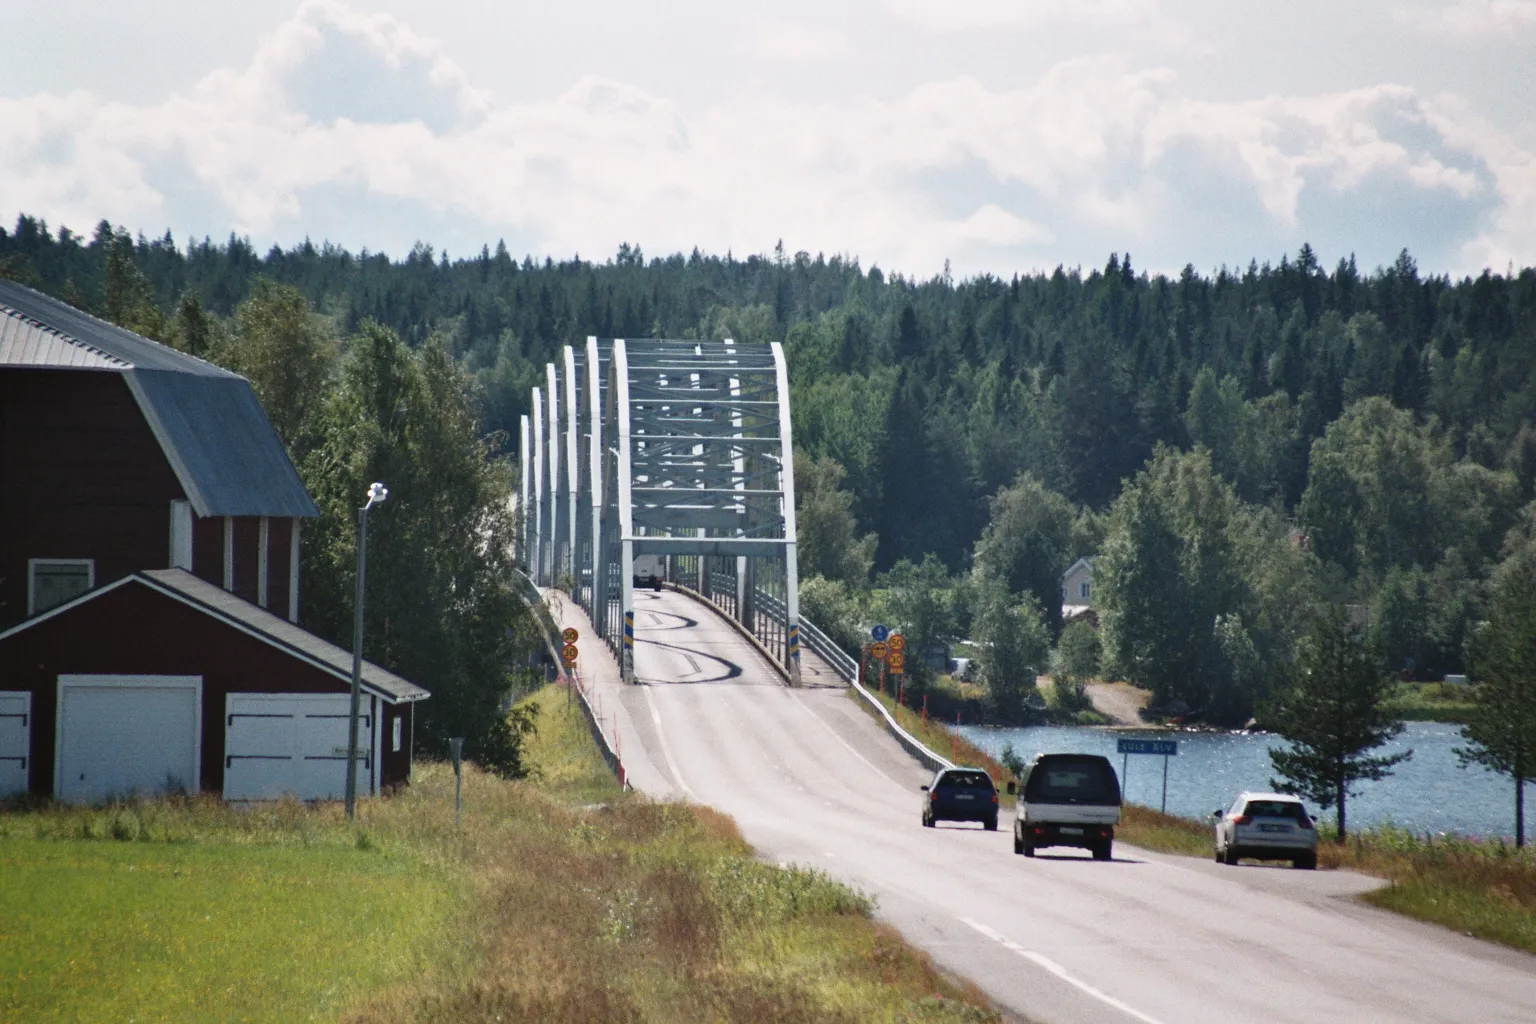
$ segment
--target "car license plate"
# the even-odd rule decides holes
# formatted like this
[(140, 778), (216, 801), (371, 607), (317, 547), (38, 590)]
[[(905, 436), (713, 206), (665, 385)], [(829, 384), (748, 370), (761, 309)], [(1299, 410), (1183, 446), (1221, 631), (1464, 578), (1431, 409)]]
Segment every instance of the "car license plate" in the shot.
[(1289, 826), (1277, 824), (1260, 824), (1260, 832), (1273, 833), (1290, 832)]
[(974, 799), (974, 796), (970, 794), (957, 794), (954, 799), (960, 800), (969, 801)]
[(1078, 827), (1063, 826), (1059, 828), (1059, 833), (1066, 835), (1083, 835), (1083, 829)]

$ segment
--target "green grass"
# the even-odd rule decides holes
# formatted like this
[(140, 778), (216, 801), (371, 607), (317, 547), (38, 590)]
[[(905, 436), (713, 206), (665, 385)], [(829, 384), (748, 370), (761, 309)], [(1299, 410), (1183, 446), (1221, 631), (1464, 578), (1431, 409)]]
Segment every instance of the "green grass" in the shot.
[(1212, 855), (1214, 830), (1211, 824), (1203, 821), (1164, 814), (1150, 808), (1128, 803), (1122, 807), (1122, 821), (1116, 830), (1116, 838), (1142, 848), (1177, 854), (1196, 856), (1208, 856)]
[(229, 1020), (298, 1021), (329, 1019), (345, 1004), (419, 969), (428, 952), (422, 939), (440, 931), (456, 902), (454, 887), (439, 875), (421, 872), (411, 859), (353, 848), (267, 849), (244, 845), (6, 839), (0, 847), (0, 1019), (41, 1022)]
[(386, 1021), (416, 1024), (507, 1021), (969, 1022), (999, 1019), (977, 990), (948, 978), (892, 931), (872, 920), (873, 901), (818, 871), (760, 863), (729, 818), (705, 807), (653, 803), (615, 785), (579, 715), (566, 710), (563, 691), (553, 686), (536, 695), (538, 732), (525, 751), (536, 778), (512, 783), (465, 765), (463, 828), (453, 828), (453, 772), (442, 763), (418, 762), (411, 787), (393, 798), (360, 802), (358, 823), (347, 823), (337, 806), (285, 802), (238, 811), (211, 799), (171, 799), (93, 808), (45, 806), (0, 811), (0, 1021)]
[[(1318, 847), (1319, 867), (1351, 869), (1388, 880), (1388, 886), (1362, 896), (1367, 902), (1417, 919), (1437, 923), (1466, 934), (1536, 953), (1536, 849), (1518, 849), (1499, 840), (1481, 841), (1462, 837), (1417, 835), (1388, 825), (1352, 834), (1346, 844), (1324, 841)], [(1203, 821), (1166, 815), (1128, 803), (1116, 837), (1132, 845), (1177, 854), (1208, 857), (1213, 853), (1213, 826)], [(1331, 838), (1327, 827), (1320, 830), (1320, 839)]]
[(564, 687), (552, 684), (525, 700), (522, 706), (535, 705), (539, 708), (537, 732), (525, 741), (524, 760), (532, 778), (544, 792), (580, 804), (598, 803), (612, 799), (621, 792), (617, 782), (598, 750), (590, 732), (584, 713)]
[(1431, 721), (1453, 723), (1465, 723), (1473, 709), (1471, 687), (1467, 685), (1453, 685), (1433, 683), (1403, 683), (1398, 685), (1394, 703), (1395, 708), (1405, 721)]

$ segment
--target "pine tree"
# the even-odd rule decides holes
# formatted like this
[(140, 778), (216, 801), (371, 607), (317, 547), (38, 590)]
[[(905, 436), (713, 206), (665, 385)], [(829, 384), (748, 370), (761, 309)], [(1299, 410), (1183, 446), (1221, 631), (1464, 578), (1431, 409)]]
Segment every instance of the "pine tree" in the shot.
[(1536, 771), (1536, 548), (1528, 542), (1513, 552), (1497, 570), (1488, 620), (1473, 640), (1473, 666), (1478, 678), (1473, 712), (1461, 731), (1469, 746), (1457, 750), (1463, 765), (1475, 763), (1512, 778), (1515, 788), (1515, 833), (1517, 846), (1525, 845), (1524, 784)]
[(1411, 757), (1411, 750), (1387, 756), (1367, 755), (1401, 733), (1403, 726), (1388, 704), (1393, 684), (1379, 668), (1375, 655), (1351, 628), (1344, 608), (1332, 607), (1321, 612), (1300, 644), (1289, 686), (1277, 695), (1264, 719), (1291, 744), (1291, 749), (1270, 751), (1271, 762), (1281, 779), (1271, 781), (1277, 791), (1297, 794), (1323, 808), (1336, 807), (1340, 842), (1347, 836), (1346, 802), (1356, 782), (1380, 780), (1390, 774), (1394, 767)]

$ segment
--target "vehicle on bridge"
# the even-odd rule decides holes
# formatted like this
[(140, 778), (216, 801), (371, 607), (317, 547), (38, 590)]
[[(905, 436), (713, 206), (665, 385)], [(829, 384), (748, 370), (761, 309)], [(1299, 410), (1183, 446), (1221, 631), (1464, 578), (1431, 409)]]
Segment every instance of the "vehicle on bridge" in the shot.
[(927, 794), (923, 802), (922, 825), (933, 828), (938, 820), (959, 821), (980, 821), (987, 830), (995, 831), (997, 827), (999, 804), (998, 795), (994, 784), (986, 771), (972, 768), (951, 768), (938, 771), (930, 784), (921, 787)]
[(657, 555), (636, 555), (633, 561), (633, 584), (635, 588), (648, 587), (657, 591), (661, 591), (664, 574), (663, 556)]
[(1022, 772), (1017, 784), (1009, 783), (1009, 792), (1016, 795), (1014, 853), (1030, 857), (1041, 847), (1064, 846), (1088, 849), (1096, 860), (1111, 860), (1115, 826), (1120, 823), (1122, 798), (1119, 781), (1109, 760), (1101, 755), (1070, 754), (1039, 754)]
[(1215, 811), (1215, 858), (1218, 863), (1236, 865), (1241, 858), (1290, 860), (1296, 869), (1316, 869), (1317, 833), (1302, 802), (1294, 796), (1285, 794), (1245, 792), (1239, 795), (1228, 812)]

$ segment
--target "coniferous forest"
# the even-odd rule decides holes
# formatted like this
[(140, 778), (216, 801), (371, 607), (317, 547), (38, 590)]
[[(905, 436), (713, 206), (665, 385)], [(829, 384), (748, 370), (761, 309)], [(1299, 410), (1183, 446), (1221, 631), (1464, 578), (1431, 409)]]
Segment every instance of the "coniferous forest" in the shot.
[[(918, 280), (822, 254), (648, 256), (630, 244), (602, 261), (516, 258), (500, 243), (460, 258), (420, 244), (402, 260), (325, 244), (257, 252), (247, 241), (144, 239), (102, 222), (88, 238), (25, 216), (0, 236), (0, 272), (148, 335), (250, 375), (300, 464), (337, 450), (338, 388), (366, 406), (370, 364), (409, 357), (425, 387), (451, 387), (443, 356), (456, 365), (482, 462), (515, 450), (518, 418), (560, 347), (587, 337), (716, 337), (785, 342), (791, 367), (807, 614), (847, 636), (874, 612), (900, 617), (918, 645), (966, 636), (989, 642), (982, 663), (998, 718), (1024, 713), (1008, 675), (1043, 666), (1062, 629), (1060, 573), (1080, 556), (1092, 555), (1104, 674), (1151, 688), (1156, 707), (1183, 706), (1216, 722), (1243, 722), (1278, 684), (1316, 607), (1348, 605), (1386, 669), (1412, 679), (1467, 671), (1498, 567), (1536, 541), (1536, 269), (1456, 280), (1421, 272), (1408, 252), (1377, 269), (1303, 248), (1240, 267), (1146, 274), (1125, 254), (1108, 254), (1103, 266), (1021, 276)], [(296, 330), (315, 371), (295, 384), (270, 369)]]

